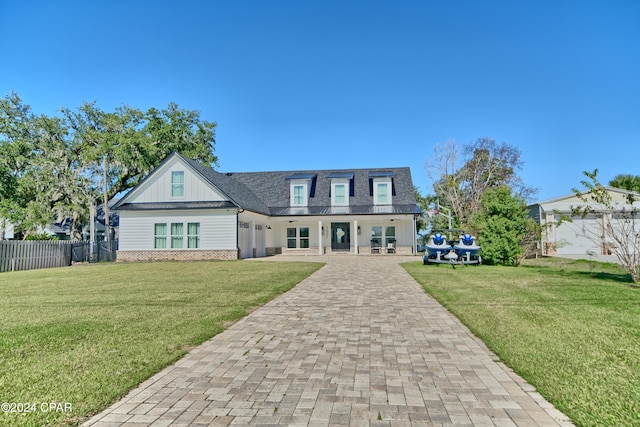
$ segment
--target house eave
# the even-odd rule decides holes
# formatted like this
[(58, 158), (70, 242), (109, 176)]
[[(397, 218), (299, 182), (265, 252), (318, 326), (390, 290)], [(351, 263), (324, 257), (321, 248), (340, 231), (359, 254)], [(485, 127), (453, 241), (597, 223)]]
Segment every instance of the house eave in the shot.
[(231, 202), (225, 201), (219, 202), (162, 202), (140, 203), (127, 203), (123, 204), (116, 209), (119, 211), (136, 211), (159, 210), (197, 210), (208, 209), (206, 210), (215, 209), (238, 209), (237, 205)]

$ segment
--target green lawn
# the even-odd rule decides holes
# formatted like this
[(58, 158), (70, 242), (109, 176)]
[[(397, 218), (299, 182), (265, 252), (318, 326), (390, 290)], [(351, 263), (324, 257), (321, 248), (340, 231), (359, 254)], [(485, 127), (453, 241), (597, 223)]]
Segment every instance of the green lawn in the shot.
[(433, 296), (464, 323), (503, 360), (579, 426), (640, 426), (640, 289), (632, 284), (629, 277), (617, 265), (554, 259), (529, 260), (519, 268), (481, 266), (452, 267), (447, 265), (423, 265), (417, 262), (404, 264), (408, 272)]
[[(319, 268), (323, 264), (231, 261), (227, 262), (179, 262), (83, 265), (66, 268), (36, 270), (0, 274), (0, 402), (16, 402), (13, 409), (24, 411), (24, 403), (36, 403), (35, 407), (28, 404), (29, 413), (0, 413), (0, 425), (18, 425), (31, 426), (76, 424), (115, 400), (145, 379), (178, 359), (190, 349), (222, 331), (229, 324), (243, 317), (253, 308), (288, 290)], [(47, 406), (52, 402), (62, 404), (54, 407)]]

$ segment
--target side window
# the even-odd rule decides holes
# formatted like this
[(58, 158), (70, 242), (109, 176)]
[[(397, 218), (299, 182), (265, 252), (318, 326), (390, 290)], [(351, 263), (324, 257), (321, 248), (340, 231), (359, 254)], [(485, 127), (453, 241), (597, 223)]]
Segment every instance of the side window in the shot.
[(183, 248), (183, 223), (171, 223), (171, 248)]
[(188, 223), (187, 228), (187, 248), (199, 248), (200, 236), (200, 223)]
[(155, 223), (154, 226), (154, 249), (165, 249), (167, 246), (167, 224), (161, 223)]

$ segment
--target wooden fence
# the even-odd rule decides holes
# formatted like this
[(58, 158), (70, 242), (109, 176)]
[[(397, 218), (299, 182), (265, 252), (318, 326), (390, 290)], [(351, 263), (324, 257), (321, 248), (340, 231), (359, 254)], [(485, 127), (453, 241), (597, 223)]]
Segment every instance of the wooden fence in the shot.
[[(0, 241), (0, 272), (69, 266), (74, 262), (87, 262), (114, 261), (117, 248), (117, 241), (103, 242), (93, 242), (63, 241), (11, 241)], [(95, 246), (91, 252), (91, 245)]]

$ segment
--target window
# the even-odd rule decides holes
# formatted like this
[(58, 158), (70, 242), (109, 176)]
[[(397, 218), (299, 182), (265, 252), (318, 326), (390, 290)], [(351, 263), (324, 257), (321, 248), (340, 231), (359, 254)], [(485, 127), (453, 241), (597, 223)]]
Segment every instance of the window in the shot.
[(172, 197), (184, 197), (184, 171), (173, 171), (171, 177), (171, 193)]
[(385, 247), (390, 243), (396, 242), (396, 235), (395, 226), (389, 226), (385, 227), (381, 226), (372, 226), (372, 243), (376, 243), (376, 246)]
[(392, 177), (383, 176), (383, 177), (376, 176), (370, 180), (370, 186), (371, 194), (373, 198), (374, 205), (392, 205), (393, 184)]
[(346, 190), (346, 185), (344, 184), (335, 184), (334, 186), (333, 199), (333, 204), (336, 205), (347, 205)]
[(289, 181), (290, 197), (290, 206), (295, 207), (303, 207), (307, 206), (310, 198), (314, 197), (314, 193), (316, 174), (304, 173), (295, 173), (285, 178)]
[(386, 183), (378, 183), (377, 186), (377, 204), (384, 204), (388, 203), (388, 184)]
[(309, 227), (302, 227), (298, 228), (287, 228), (287, 249), (294, 249), (299, 248), (304, 249), (309, 248)]
[(183, 248), (183, 223), (171, 223), (171, 248)]
[(389, 243), (393, 243), (396, 241), (395, 232), (395, 226), (387, 226), (389, 227), (385, 227), (385, 245), (386, 247)]
[(382, 246), (382, 227), (380, 226), (373, 226), (372, 229), (372, 243), (373, 243), (377, 246)]
[(167, 224), (160, 223), (156, 223), (154, 226), (154, 249), (165, 249), (167, 241)]
[(300, 231), (299, 235), (300, 235), (299, 243), (299, 247), (302, 248), (309, 248), (309, 228), (307, 227), (302, 227), (298, 230)]
[(350, 201), (349, 198), (354, 195), (353, 192), (353, 185), (354, 173), (352, 172), (341, 171), (337, 172), (328, 173), (326, 178), (330, 179), (331, 191), (330, 189), (331, 199), (331, 206), (348, 206)]
[(301, 206), (306, 205), (305, 200), (305, 186), (301, 185), (294, 185), (293, 190), (293, 205), (297, 206)]
[(200, 223), (188, 223), (187, 228), (187, 248), (199, 248), (200, 234)]
[(296, 248), (297, 246), (296, 238), (297, 236), (297, 229), (295, 228), (287, 228), (287, 248), (291, 249), (292, 248)]

